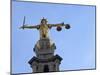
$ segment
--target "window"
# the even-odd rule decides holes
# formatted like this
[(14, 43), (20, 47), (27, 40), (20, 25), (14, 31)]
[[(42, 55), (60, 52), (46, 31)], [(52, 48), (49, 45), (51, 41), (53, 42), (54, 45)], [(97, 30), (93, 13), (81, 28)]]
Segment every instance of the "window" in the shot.
[(44, 72), (49, 72), (49, 69), (48, 65), (44, 65)]

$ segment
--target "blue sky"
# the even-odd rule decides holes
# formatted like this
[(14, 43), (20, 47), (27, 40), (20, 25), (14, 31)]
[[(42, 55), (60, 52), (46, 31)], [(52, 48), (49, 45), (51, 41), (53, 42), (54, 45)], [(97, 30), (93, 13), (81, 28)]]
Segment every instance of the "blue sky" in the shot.
[(64, 27), (61, 32), (56, 31), (56, 28), (52, 28), (50, 31), (50, 35), (49, 35), (51, 39), (56, 45), (57, 49), (56, 48), (55, 54), (59, 54), (63, 59), (60, 66), (60, 70), (68, 70), (87, 69), (91, 69), (95, 68), (95, 6), (84, 6), (76, 5), (58, 4), (41, 3), (29, 2), (19, 2), (13, 1), (12, 4), (12, 72), (15, 73), (30, 73), (33, 71), (28, 63), (28, 61), (35, 55), (33, 51), (34, 46), (39, 39), (39, 31), (35, 30), (29, 30), (27, 29), (23, 30), (19, 29), (20, 25), (21, 27), (23, 22), (23, 17), (26, 16), (26, 24), (30, 25), (34, 25), (39, 24), (41, 19), (44, 17), (48, 19), (48, 23), (60, 23), (62, 22), (67, 23), (71, 25), (71, 29), (67, 30)]

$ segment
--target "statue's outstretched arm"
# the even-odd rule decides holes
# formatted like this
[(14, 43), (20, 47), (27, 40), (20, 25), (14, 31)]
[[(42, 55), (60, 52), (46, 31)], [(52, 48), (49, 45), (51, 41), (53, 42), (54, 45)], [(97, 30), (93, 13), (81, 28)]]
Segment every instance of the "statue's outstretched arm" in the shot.
[(65, 26), (64, 22), (56, 24), (48, 24), (49, 27), (54, 27), (61, 26)]
[(64, 24), (64, 22), (56, 24), (48, 24), (49, 29), (50, 28), (55, 27), (60, 27), (60, 28), (64, 26), (67, 30), (68, 28), (69, 30), (70, 26), (69, 24)]
[(19, 28), (23, 29), (25, 28), (30, 29), (39, 29), (39, 25), (33, 26), (24, 25)]

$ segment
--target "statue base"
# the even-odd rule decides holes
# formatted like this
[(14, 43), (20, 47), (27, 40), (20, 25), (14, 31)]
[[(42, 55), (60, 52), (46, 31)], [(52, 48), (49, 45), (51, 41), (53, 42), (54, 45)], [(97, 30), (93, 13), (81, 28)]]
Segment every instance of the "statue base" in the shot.
[(40, 39), (36, 44), (33, 50), (36, 54), (36, 58), (35, 56), (28, 62), (30, 65), (34, 73), (35, 72), (46, 72), (59, 71), (59, 66), (62, 59), (59, 55), (54, 55), (54, 52), (56, 48), (55, 44), (50, 41), (50, 39)]

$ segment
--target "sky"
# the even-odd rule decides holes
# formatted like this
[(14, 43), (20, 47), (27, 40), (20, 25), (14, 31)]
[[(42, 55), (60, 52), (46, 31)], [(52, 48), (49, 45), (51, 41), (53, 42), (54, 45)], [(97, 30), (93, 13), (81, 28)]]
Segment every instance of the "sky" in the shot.
[(68, 70), (88, 69), (94, 69), (95, 67), (95, 6), (76, 5), (68, 4), (57, 4), (45, 3), (27, 2), (23, 2), (13, 1), (12, 4), (12, 73), (30, 73), (33, 71), (28, 63), (28, 61), (34, 56), (36, 56), (34, 52), (33, 51), (34, 46), (39, 39), (39, 31), (35, 29), (34, 30), (30, 29), (27, 29), (23, 30), (18, 28), (20, 27), (21, 25), (22, 27), (24, 15), (26, 18), (25, 24), (32, 25), (38, 25), (43, 17), (47, 19), (48, 21), (48, 23), (54, 23), (54, 24), (63, 22), (67, 24), (70, 24), (71, 28), (67, 30), (63, 26), (62, 31), (59, 32), (55, 29), (57, 28), (52, 28), (49, 32), (50, 39), (56, 44), (57, 49), (55, 50), (55, 54), (57, 54), (63, 58), (62, 62), (61, 60), (60, 69), (61, 71)]

